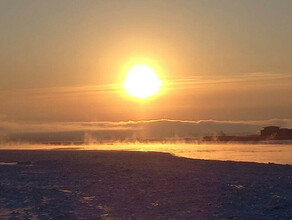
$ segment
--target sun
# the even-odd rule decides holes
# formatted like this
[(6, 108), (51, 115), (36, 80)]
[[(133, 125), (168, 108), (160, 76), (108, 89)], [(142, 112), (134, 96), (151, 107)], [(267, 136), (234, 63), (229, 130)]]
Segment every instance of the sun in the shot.
[(128, 72), (123, 86), (127, 93), (131, 95), (132, 96), (143, 99), (146, 98), (150, 97), (158, 93), (162, 84), (158, 77), (157, 73), (150, 67), (146, 65), (139, 64), (132, 67)]

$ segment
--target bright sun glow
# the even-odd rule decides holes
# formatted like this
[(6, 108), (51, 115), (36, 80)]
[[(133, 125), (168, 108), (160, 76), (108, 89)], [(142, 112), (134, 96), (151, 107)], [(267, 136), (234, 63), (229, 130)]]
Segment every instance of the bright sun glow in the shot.
[(154, 70), (148, 66), (144, 65), (136, 65), (130, 69), (128, 73), (124, 84), (124, 88), (126, 89), (127, 93), (135, 97), (142, 98), (146, 98), (154, 95), (160, 90), (161, 82), (158, 78), (158, 77)]

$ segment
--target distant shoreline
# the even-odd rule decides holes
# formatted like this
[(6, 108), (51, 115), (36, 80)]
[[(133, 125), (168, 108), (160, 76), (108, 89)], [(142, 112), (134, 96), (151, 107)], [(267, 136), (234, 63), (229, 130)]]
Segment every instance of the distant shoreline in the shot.
[[(83, 145), (81, 146), (90, 145), (105, 145), (126, 144), (130, 144), (128, 145), (137, 144), (150, 144), (148, 145), (155, 144), (190, 144), (188, 145), (197, 144), (253, 144), (268, 144), (266, 145), (275, 144), (288, 144), (288, 145), (292, 144), (292, 140), (288, 139), (282, 140), (268, 139), (256, 140), (250, 139), (240, 140), (235, 138), (231, 138), (234, 136), (229, 136), (225, 139), (220, 139), (219, 136), (205, 136), (209, 138), (207, 138), (202, 140), (194, 139), (195, 140), (189, 139), (167, 140), (150, 140), (142, 141), (144, 140), (132, 141), (94, 141), (92, 142), (76, 141), (31, 141), (33, 142), (27, 141), (6, 141), (0, 142), (0, 146), (3, 145), (20, 145), (24, 144), (39, 145), (57, 145), (70, 146)], [(221, 136), (224, 137), (226, 136)]]

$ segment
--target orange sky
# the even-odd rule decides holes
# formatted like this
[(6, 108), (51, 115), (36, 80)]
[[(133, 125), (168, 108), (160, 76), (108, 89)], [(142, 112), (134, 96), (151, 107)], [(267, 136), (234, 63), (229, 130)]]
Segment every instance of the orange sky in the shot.
[[(276, 118), (292, 118), (291, 78), (292, 30), (292, 1), (253, 0), (241, 1), (192, 1), (188, 0), (152, 1), (89, 1), (28, 1), (0, 1), (0, 78), (0, 115), (2, 119), (14, 121), (36, 121), (40, 122), (57, 121), (119, 121), (166, 118), (190, 120), (210, 119), (225, 120), (258, 120)], [(125, 76), (125, 70), (129, 65), (139, 61), (152, 65), (157, 69), (161, 78), (166, 82), (159, 95), (147, 101), (142, 102), (127, 97), (119, 87)]]

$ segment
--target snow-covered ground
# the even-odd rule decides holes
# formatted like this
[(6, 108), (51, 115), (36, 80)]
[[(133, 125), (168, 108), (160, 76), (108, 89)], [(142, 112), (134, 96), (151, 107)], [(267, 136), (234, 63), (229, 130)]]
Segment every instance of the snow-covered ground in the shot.
[(0, 219), (171, 219), (291, 219), (292, 213), (292, 166), (286, 165), (200, 160), (175, 157), (165, 153), (142, 152), (98, 151), (79, 151), (65, 150), (53, 151), (40, 150), (36, 151), (0, 151)]

